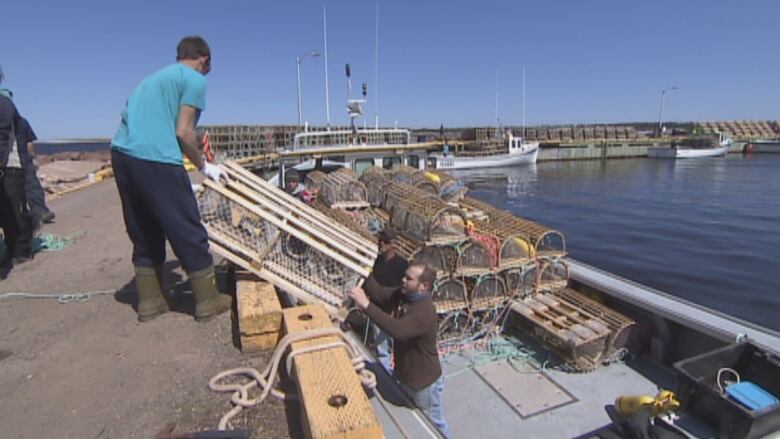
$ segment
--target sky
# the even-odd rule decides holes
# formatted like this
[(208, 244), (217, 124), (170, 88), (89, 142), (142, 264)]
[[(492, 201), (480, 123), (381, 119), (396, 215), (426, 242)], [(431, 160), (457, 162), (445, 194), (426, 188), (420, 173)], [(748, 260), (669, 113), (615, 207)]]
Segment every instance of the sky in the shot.
[[(658, 121), (662, 89), (675, 86), (666, 96), (663, 120), (780, 119), (780, 60), (778, 56), (780, 1), (749, 1), (659, 0), (640, 2), (620, 0), (540, 1), (379, 0), (378, 82), (374, 77), (376, 0), (224, 1), (135, 0), (131, 1), (5, 1), (0, 36), (0, 62), (20, 112), (30, 120), (41, 139), (113, 136), (127, 96), (145, 76), (175, 61), (175, 48), (181, 36), (202, 35), (212, 47), (212, 71), (208, 76), (207, 107), (200, 124), (297, 124), (296, 57), (312, 51), (324, 52), (322, 21), (323, 5), (327, 8), (331, 124), (345, 124), (347, 91), (344, 65), (351, 62), (355, 94), (360, 93), (360, 83), (368, 83), (367, 122), (373, 123), (377, 102), (380, 124), (419, 127), (495, 125), (498, 94), (498, 117), (505, 126), (522, 123), (522, 69), (526, 69), (526, 125)], [(325, 124), (325, 64), (323, 58), (304, 58), (300, 66), (304, 120), (316, 125)]]

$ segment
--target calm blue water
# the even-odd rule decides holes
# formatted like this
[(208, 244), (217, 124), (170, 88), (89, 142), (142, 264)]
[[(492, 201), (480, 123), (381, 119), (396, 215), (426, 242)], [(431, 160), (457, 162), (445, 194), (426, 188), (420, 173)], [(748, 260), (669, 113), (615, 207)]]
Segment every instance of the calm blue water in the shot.
[(544, 162), (530, 168), (518, 167), (460, 174), (468, 183), (473, 196), (563, 232), (573, 258), (680, 297), (780, 331), (780, 153), (750, 156), (733, 155), (723, 158), (672, 160), (633, 159), (604, 161)]

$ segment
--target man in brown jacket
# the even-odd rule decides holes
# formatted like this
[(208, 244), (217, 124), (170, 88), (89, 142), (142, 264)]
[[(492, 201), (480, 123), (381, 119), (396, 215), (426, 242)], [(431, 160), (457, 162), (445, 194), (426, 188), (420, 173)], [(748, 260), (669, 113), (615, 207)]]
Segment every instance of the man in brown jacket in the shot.
[[(406, 271), (400, 288), (392, 291), (367, 287), (367, 292), (357, 286), (350, 290), (349, 295), (362, 310), (384, 331), (393, 339), (393, 350), (395, 363), (394, 374), (404, 389), (414, 400), (417, 406), (425, 412), (446, 438), (450, 435), (443, 415), (442, 396), (444, 381), (437, 346), (438, 319), (430, 293), (436, 274), (434, 270), (424, 264), (415, 263), (410, 265)], [(395, 310), (391, 315), (382, 310), (389, 305)]]

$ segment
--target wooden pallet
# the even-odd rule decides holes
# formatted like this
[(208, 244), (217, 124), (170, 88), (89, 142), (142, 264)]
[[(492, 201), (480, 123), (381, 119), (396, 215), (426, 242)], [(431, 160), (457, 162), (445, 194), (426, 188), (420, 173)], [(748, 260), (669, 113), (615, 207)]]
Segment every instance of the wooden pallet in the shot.
[(237, 313), (239, 333), (242, 353), (255, 353), (274, 349), (280, 338), (282, 318), (282, 309), (273, 284), (257, 279), (239, 279), (236, 283)]
[(516, 299), (510, 304), (514, 315), (510, 325), (532, 336), (541, 342), (558, 355), (567, 363), (581, 369), (590, 369), (598, 366), (606, 349), (606, 344), (611, 332), (604, 322), (583, 310), (562, 302), (544, 293), (523, 299)]
[[(353, 367), (347, 351), (342, 346), (297, 355), (293, 361), (293, 376), (296, 381), (301, 408), (304, 433), (307, 439), (343, 439), (382, 438), (383, 434), (381, 426), (364, 391), (360, 380)], [(283, 309), (283, 322), (286, 335), (313, 329), (333, 326), (324, 307), (314, 305)], [(291, 349), (295, 350), (340, 340), (335, 335), (292, 343)]]
[(610, 329), (611, 333), (607, 343), (605, 355), (609, 355), (616, 350), (625, 346), (631, 330), (635, 325), (635, 321), (620, 313), (588, 297), (584, 294), (578, 291), (569, 288), (565, 288), (551, 292), (552, 296), (569, 305), (585, 311), (601, 320)]

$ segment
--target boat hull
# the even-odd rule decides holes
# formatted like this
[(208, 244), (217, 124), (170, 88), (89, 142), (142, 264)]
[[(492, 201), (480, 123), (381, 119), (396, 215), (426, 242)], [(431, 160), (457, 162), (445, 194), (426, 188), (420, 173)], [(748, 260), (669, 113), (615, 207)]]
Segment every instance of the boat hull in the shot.
[(506, 154), (502, 154), (490, 156), (472, 157), (455, 156), (451, 155), (447, 156), (431, 156), (436, 158), (436, 169), (443, 170), (454, 170), (473, 169), (503, 167), (530, 164), (536, 163), (539, 149), (537, 145), (525, 153)]
[(713, 157), (724, 156), (728, 151), (728, 145), (715, 148), (694, 149), (690, 148), (675, 148), (667, 147), (649, 148), (647, 152), (647, 157), (652, 158), (675, 159)]
[(758, 140), (746, 144), (744, 148), (744, 152), (753, 153), (780, 153), (780, 140), (775, 141), (771, 140)]

